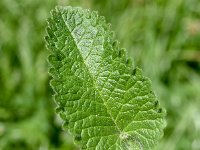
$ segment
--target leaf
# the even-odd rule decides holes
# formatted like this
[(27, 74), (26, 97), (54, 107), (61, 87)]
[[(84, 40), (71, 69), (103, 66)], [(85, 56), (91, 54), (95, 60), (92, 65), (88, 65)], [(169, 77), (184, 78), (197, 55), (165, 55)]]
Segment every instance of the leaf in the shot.
[(64, 125), (74, 137), (76, 143), (80, 145), (82, 149), (124, 150), (131, 149), (152, 149), (162, 136), (165, 125), (165, 112), (160, 108), (157, 100), (152, 90), (150, 80), (143, 76), (139, 68), (134, 69), (130, 60), (126, 58), (126, 51), (119, 48), (119, 43), (114, 40), (114, 34), (110, 29), (110, 25), (107, 24), (104, 17), (98, 16), (97, 12), (92, 12), (80, 8), (64, 7), (56, 7), (51, 13), (51, 18), (48, 19), (48, 24), (47, 31), (48, 35), (46, 38), (47, 46), (51, 53), (48, 59), (51, 65), (49, 72), (52, 76), (51, 85), (55, 93), (54, 97), (58, 106), (57, 111), (65, 122)]

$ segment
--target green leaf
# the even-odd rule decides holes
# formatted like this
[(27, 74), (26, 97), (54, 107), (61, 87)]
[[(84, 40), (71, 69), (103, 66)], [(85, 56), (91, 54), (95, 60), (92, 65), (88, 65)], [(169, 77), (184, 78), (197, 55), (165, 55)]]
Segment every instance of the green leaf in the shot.
[(165, 112), (160, 108), (157, 100), (152, 90), (150, 80), (143, 76), (139, 68), (134, 69), (130, 60), (126, 58), (126, 51), (119, 48), (119, 43), (114, 38), (113, 33), (110, 29), (110, 25), (107, 24), (104, 17), (98, 16), (97, 12), (92, 12), (80, 8), (64, 7), (56, 7), (51, 13), (51, 18), (48, 19), (48, 24), (47, 31), (48, 35), (46, 38), (47, 46), (51, 53), (48, 59), (51, 65), (49, 72), (52, 76), (51, 85), (55, 93), (55, 100), (58, 106), (57, 111), (65, 122), (64, 125), (74, 137), (76, 143), (80, 145), (81, 149), (117, 150), (138, 149), (152, 149), (162, 136), (165, 125)]

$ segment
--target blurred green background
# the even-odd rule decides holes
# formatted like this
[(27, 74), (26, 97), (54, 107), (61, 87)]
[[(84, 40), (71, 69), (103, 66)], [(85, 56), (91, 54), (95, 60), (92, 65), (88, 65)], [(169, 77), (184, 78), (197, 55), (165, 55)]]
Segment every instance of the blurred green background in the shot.
[(61, 129), (62, 120), (55, 113), (55, 105), (52, 99), (52, 91), (49, 86), (49, 77), (47, 73), (47, 52), (44, 41), (46, 19), (49, 15), (49, 11), (57, 5), (68, 5), (81, 7), (99, 11), (99, 14), (105, 16), (107, 21), (112, 24), (112, 28), (115, 32), (117, 38), (120, 42), (122, 47), (127, 49), (129, 57), (133, 58), (135, 66), (143, 68), (145, 75), (151, 78), (154, 90), (161, 102), (161, 105), (167, 109), (167, 119), (168, 125), (165, 130), (165, 135), (158, 145), (157, 150), (200, 150), (200, 4), (199, 0), (94, 0), (0, 0), (0, 150), (74, 150), (78, 149), (73, 145), (73, 141), (70, 135)]

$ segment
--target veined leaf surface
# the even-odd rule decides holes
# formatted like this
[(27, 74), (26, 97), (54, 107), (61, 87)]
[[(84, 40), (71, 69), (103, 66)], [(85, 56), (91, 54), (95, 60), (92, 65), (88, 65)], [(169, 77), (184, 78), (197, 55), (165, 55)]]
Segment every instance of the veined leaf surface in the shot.
[(51, 53), (48, 59), (51, 65), (49, 72), (52, 76), (51, 85), (55, 93), (54, 97), (58, 106), (57, 111), (65, 122), (64, 125), (74, 137), (75, 141), (82, 149), (93, 150), (119, 150), (152, 149), (162, 136), (165, 123), (164, 117), (166, 112), (159, 108), (158, 102), (152, 90), (151, 84), (149, 79), (143, 76), (139, 68), (134, 69), (130, 60), (126, 58), (126, 51), (120, 48), (118, 43), (114, 38), (113, 32), (110, 31), (110, 27), (106, 22), (104, 17), (98, 15), (97, 12), (92, 12), (80, 8), (66, 7), (56, 7), (51, 13), (51, 18), (48, 19), (48, 24), (47, 31), (48, 35), (46, 38), (47, 46)]

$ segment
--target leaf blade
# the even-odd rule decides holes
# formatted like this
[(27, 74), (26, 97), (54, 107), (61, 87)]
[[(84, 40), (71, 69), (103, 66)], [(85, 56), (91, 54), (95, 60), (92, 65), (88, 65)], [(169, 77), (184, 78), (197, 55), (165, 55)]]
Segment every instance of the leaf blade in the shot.
[[(131, 61), (127, 61), (125, 49), (119, 49), (118, 43), (114, 41), (113, 33), (110, 29), (110, 26), (105, 23), (105, 18), (98, 16), (97, 12), (92, 12), (80, 8), (64, 7), (58, 7), (52, 11), (52, 16), (49, 22), (48, 30), (47, 45), (52, 53), (49, 60), (52, 69), (51, 73), (54, 78), (51, 84), (55, 92), (55, 99), (60, 109), (58, 109), (61, 116), (67, 122), (69, 130), (74, 136), (76, 141), (81, 145), (83, 149), (116, 149), (139, 148), (148, 149), (153, 147), (161, 136), (164, 125), (164, 121), (163, 117), (165, 113), (158, 113), (156, 108), (154, 108), (156, 97), (151, 91), (150, 80), (143, 76), (141, 71), (138, 67), (133, 72)], [(144, 123), (146, 123), (145, 127), (141, 128)]]

